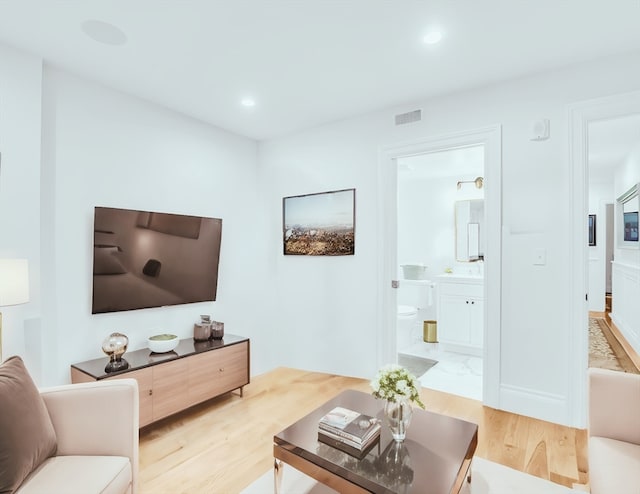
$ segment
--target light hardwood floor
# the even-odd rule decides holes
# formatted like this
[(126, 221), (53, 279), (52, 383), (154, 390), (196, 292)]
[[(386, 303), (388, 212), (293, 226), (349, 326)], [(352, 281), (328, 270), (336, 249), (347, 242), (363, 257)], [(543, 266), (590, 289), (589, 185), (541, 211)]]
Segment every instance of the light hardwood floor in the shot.
[[(140, 485), (142, 494), (186, 493), (193, 494), (236, 494), (272, 467), (272, 437), (278, 432), (337, 394), (344, 389), (370, 390), (366, 380), (286, 368), (279, 368), (254, 378), (244, 389), (244, 397), (234, 394), (227, 394), (142, 429), (140, 436)], [(476, 455), (489, 460), (571, 487), (573, 483), (587, 484), (587, 432), (484, 407), (481, 402), (422, 388), (421, 397), (427, 409), (477, 423), (479, 427), (479, 441)]]

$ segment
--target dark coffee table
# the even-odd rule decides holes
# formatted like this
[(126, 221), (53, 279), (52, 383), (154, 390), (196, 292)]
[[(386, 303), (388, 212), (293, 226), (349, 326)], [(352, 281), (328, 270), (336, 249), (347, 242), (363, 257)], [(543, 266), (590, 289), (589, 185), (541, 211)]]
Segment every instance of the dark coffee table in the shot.
[[(274, 436), (274, 458), (275, 492), (279, 494), (284, 462), (309, 476), (343, 494), (360, 493), (393, 494), (401, 493), (440, 494), (458, 494), (466, 480), (470, 482), (470, 464), (477, 446), (477, 425), (469, 422), (416, 408), (405, 441), (397, 444), (391, 436), (389, 429), (384, 422), (383, 411), (384, 402), (360, 391), (347, 390)], [(360, 460), (317, 440), (318, 422), (322, 416), (336, 406), (341, 406), (380, 418), (383, 422), (380, 444)]]

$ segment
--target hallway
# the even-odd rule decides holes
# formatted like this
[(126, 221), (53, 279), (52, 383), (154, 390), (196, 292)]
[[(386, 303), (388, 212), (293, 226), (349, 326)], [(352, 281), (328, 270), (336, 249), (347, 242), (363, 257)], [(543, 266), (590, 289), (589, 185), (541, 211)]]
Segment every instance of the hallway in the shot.
[[(625, 350), (626, 343), (610, 320), (607, 316), (608, 314), (597, 313), (591, 312), (589, 319), (589, 366), (639, 374), (637, 354), (629, 347), (629, 351)], [(629, 353), (635, 354), (635, 360)]]

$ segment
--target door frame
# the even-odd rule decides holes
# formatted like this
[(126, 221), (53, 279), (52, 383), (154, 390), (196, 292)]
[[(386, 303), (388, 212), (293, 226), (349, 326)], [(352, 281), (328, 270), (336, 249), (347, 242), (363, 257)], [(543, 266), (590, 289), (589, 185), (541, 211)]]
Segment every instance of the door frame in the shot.
[(605, 267), (605, 313), (606, 311), (606, 304), (607, 284), (609, 284), (610, 291), (608, 292), (612, 294), (612, 270), (611, 261), (615, 260), (615, 245), (614, 232), (615, 210), (615, 203), (612, 201), (608, 201), (604, 203), (605, 219), (605, 247), (604, 251)]
[(391, 284), (397, 275), (397, 159), (476, 145), (484, 145), (485, 213), (487, 221), (487, 236), (484, 292), (485, 300), (483, 355), (483, 402), (490, 407), (499, 408), (501, 333), (501, 268), (502, 190), (501, 182), (502, 172), (502, 130), (500, 124), (488, 127), (429, 137), (418, 140), (382, 147), (379, 152), (378, 177), (378, 230), (380, 235), (378, 263), (379, 269), (378, 290), (377, 367), (396, 360), (396, 333), (392, 328), (396, 328), (396, 293)]
[(588, 303), (586, 299), (588, 292), (588, 154), (588, 125), (592, 122), (640, 114), (640, 90), (576, 103), (568, 106), (569, 138), (571, 221), (572, 244), (571, 285), (572, 302), (571, 307), (569, 343), (572, 352), (570, 356), (570, 383), (568, 396), (574, 423), (577, 427), (586, 428), (587, 420), (587, 389), (588, 347)]

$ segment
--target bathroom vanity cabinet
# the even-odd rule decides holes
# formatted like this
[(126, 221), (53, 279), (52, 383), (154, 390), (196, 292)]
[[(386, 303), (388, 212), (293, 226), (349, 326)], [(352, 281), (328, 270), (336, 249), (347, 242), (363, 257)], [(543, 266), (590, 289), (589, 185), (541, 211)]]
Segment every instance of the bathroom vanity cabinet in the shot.
[(478, 276), (438, 275), (438, 340), (448, 350), (478, 356), (482, 355), (484, 329), (484, 279)]

